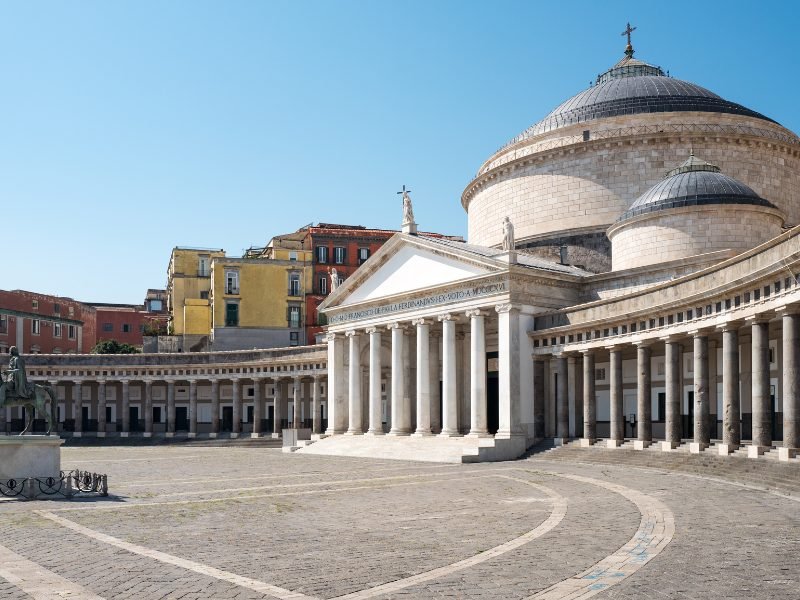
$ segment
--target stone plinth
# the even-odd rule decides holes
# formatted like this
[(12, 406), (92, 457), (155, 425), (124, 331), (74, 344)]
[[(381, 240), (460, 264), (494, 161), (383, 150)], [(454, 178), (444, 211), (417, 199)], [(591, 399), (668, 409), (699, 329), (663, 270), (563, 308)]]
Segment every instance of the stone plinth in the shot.
[(652, 441), (640, 440), (634, 440), (634, 449), (637, 450), (643, 450), (647, 449), (651, 445)]
[(797, 449), (793, 448), (779, 447), (778, 450), (778, 456), (780, 461), (786, 462), (793, 459), (797, 456)]
[(614, 449), (615, 448), (620, 448), (624, 442), (624, 440), (607, 439), (606, 442), (606, 447)]
[(751, 445), (747, 447), (747, 454), (748, 458), (756, 459), (763, 455), (763, 454), (771, 449), (770, 447), (764, 446), (755, 445)]
[(719, 455), (724, 456), (728, 456), (739, 448), (739, 444), (728, 444), (722, 443), (717, 445)]
[(0, 436), (0, 480), (6, 481), (10, 479), (22, 479), (30, 477), (45, 478), (51, 477), (60, 478), (60, 446), (65, 442), (58, 436), (35, 436)]
[(596, 440), (591, 438), (581, 438), (580, 441), (580, 447), (590, 447), (594, 444)]
[(671, 451), (677, 448), (679, 444), (677, 442), (671, 441), (661, 441), (660, 444), (660, 450), (663, 451)]
[(699, 454), (706, 449), (709, 445), (705, 443), (691, 442), (689, 445), (689, 452), (692, 454)]

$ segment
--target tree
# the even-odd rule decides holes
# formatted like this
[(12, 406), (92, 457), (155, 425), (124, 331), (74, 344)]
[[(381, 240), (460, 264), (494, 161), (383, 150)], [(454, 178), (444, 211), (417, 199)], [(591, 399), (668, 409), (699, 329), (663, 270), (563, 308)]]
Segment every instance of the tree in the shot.
[(115, 340), (103, 340), (99, 342), (92, 348), (91, 353), (96, 354), (131, 354), (140, 353), (140, 350), (130, 344), (124, 343), (120, 343)]

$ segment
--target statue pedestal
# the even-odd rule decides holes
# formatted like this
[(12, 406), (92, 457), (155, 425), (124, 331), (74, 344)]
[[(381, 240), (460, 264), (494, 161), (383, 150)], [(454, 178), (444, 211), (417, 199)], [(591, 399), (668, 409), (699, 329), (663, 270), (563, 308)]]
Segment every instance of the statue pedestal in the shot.
[[(46, 436), (42, 435), (18, 436), (8, 436), (2, 435), (0, 439), (0, 482), (4, 483), (13, 480), (19, 481), (29, 478), (45, 479), (49, 478), (60, 479), (60, 448), (64, 441), (57, 435)], [(28, 497), (35, 497), (28, 494), (24, 493)]]
[(417, 224), (414, 222), (402, 223), (402, 230), (401, 228), (402, 233), (412, 235), (417, 235)]

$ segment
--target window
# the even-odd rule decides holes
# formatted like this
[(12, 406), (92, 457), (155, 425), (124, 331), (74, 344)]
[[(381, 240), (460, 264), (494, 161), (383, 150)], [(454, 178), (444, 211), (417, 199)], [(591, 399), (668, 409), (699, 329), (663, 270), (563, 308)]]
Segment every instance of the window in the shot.
[(328, 293), (328, 277), (324, 274), (320, 274), (318, 282), (318, 289), (320, 294), (324, 295)]
[(61, 310), (60, 304), (56, 303), (54, 303), (53, 308), (53, 312), (56, 314), (60, 314)]
[(76, 337), (76, 327), (73, 325), (68, 325), (68, 338), (71, 339), (75, 339)]
[(111, 323), (103, 323), (102, 328), (103, 332), (113, 332), (113, 324)]
[(40, 333), (40, 323), (39, 319), (34, 319), (31, 321), (32, 329), (32, 334), (35, 335), (39, 335)]
[(4, 315), (0, 315), (0, 333), (4, 334), (8, 332), (8, 324), (7, 317)]
[(74, 307), (70, 306), (69, 308), (68, 306), (68, 312), (69, 316), (74, 316)]
[(322, 263), (323, 264), (328, 262), (328, 247), (324, 246), (319, 246), (316, 248), (317, 254), (317, 259), (318, 263)]
[(38, 300), (32, 300), (32, 309), (37, 310), (38, 310), (39, 306), (39, 304)]
[(226, 294), (239, 294), (239, 276), (238, 271), (226, 271), (226, 284), (225, 286)]
[(225, 320), (225, 327), (233, 327), (238, 326), (239, 322), (238, 309), (238, 303), (232, 302), (226, 303)]
[(209, 299), (209, 291), (201, 291), (200, 294), (200, 298), (203, 299)]
[(122, 327), (122, 332), (125, 333), (130, 333), (131, 331), (131, 325), (129, 324), (123, 324)]
[(289, 273), (289, 296), (300, 296), (300, 274), (295, 272)]
[(61, 338), (62, 334), (62, 324), (60, 323), (54, 323), (53, 326), (53, 337)]
[(292, 261), (297, 261), (298, 257), (298, 255), (296, 251), (290, 251), (289, 254), (289, 260)]
[(606, 369), (604, 368), (600, 368), (595, 370), (595, 379), (599, 381), (604, 381), (606, 378)]
[(206, 277), (210, 276), (209, 257), (205, 257), (201, 256), (198, 261), (198, 277)]
[(163, 310), (163, 304), (162, 300), (150, 300), (149, 303), (149, 310), (154, 312), (155, 311), (159, 311)]
[(299, 332), (290, 332), (290, 346), (298, 346), (299, 344)]
[(300, 306), (296, 305), (290, 305), (288, 309), (288, 315), (289, 327), (294, 328), (300, 328)]
[(334, 262), (337, 264), (342, 264), (345, 262), (346, 254), (346, 249), (343, 247), (334, 247)]
[(369, 248), (359, 248), (358, 251), (358, 259), (359, 265), (362, 264), (369, 258), (370, 254)]

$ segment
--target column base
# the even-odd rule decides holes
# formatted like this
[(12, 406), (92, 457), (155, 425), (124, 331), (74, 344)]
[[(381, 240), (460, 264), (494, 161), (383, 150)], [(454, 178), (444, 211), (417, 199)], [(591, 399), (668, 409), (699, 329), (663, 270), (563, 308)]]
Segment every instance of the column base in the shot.
[(349, 430), (344, 433), (345, 436), (352, 436), (363, 435), (363, 431), (359, 429), (357, 430)]
[(217, 438), (218, 434), (214, 432), (211, 432), (207, 435), (212, 439)]
[(689, 442), (689, 452), (692, 454), (699, 454), (703, 451), (709, 447), (709, 444), (704, 442)]
[(230, 438), (232, 439), (236, 439), (240, 437), (240, 434), (237, 432), (231, 432), (230, 434)]
[(187, 435), (187, 436), (189, 439), (193, 439), (197, 437), (197, 433), (195, 432), (189, 432)]
[(153, 432), (144, 432), (143, 435), (144, 438), (151, 438), (153, 434), (151, 433)]
[(282, 434), (273, 432), (271, 435), (272, 439), (280, 439), (281, 437), (281, 435)]
[(390, 430), (389, 435), (388, 433), (389, 436), (402, 437), (410, 436), (411, 432), (409, 431), (395, 430)]
[(607, 439), (605, 444), (607, 448), (611, 448), (616, 449), (621, 447), (625, 440), (621, 440)]
[(597, 440), (594, 438), (581, 438), (579, 442), (580, 443), (580, 447), (585, 448), (590, 447), (595, 444)]
[(456, 430), (441, 430), (443, 431), (437, 435), (440, 437), (462, 437), (460, 433)]
[(81, 438), (82, 436), (82, 432), (73, 432), (72, 437), (77, 438)]
[(778, 450), (778, 455), (779, 461), (786, 462), (797, 457), (797, 449), (793, 448), (779, 447)]
[[(381, 436), (385, 435), (384, 431), (382, 429), (378, 430), (371, 429), (367, 431), (365, 435), (372, 436)], [(314, 434), (317, 435), (321, 435), (319, 434)]]
[(262, 437), (262, 434), (259, 432), (253, 432), (250, 434), (250, 438), (254, 439)]
[(411, 434), (411, 437), (419, 438), (424, 437), (432, 437), (433, 435), (431, 431), (418, 430)]
[(97, 432), (96, 437), (103, 438), (107, 437), (106, 436), (106, 432), (99, 432), (101, 431)]
[(561, 447), (565, 445), (569, 442), (569, 438), (561, 437), (554, 437), (553, 440), (553, 445), (556, 447)]
[(166, 432), (165, 437), (168, 438), (173, 438), (175, 435), (175, 433), (173, 432)]
[(122, 438), (126, 438), (129, 437), (129, 432), (126, 432), (122, 431), (124, 432), (120, 432), (119, 436)]
[(750, 458), (756, 459), (763, 455), (763, 454), (772, 448), (765, 446), (761, 446), (751, 445), (747, 447), (747, 457)]
[(652, 441), (646, 440), (634, 440), (633, 445), (634, 443), (634, 450), (644, 450), (650, 447), (652, 443)]
[(727, 456), (739, 449), (740, 445), (738, 444), (727, 444), (723, 443), (716, 446), (718, 450), (719, 455), (723, 456)]
[(678, 447), (679, 443), (672, 441), (660, 441), (660, 450), (664, 452), (672, 451)]
[(486, 430), (480, 430), (478, 431), (471, 431), (464, 437), (473, 438), (490, 438), (493, 436)]

